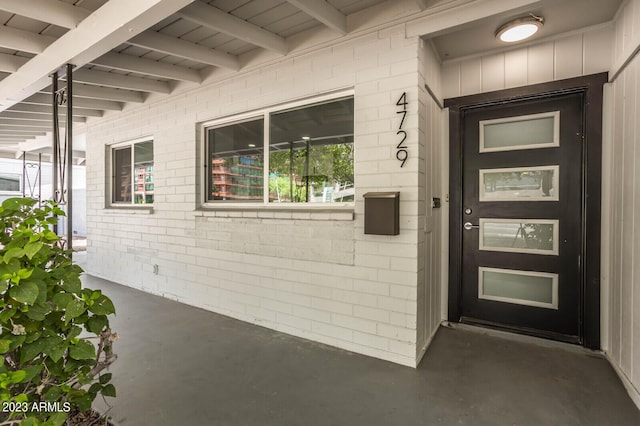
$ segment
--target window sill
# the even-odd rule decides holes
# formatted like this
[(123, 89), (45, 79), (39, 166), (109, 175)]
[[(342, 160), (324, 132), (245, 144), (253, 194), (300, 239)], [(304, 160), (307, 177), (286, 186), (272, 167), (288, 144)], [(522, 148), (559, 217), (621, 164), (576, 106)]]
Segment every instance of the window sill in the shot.
[(153, 214), (153, 206), (126, 206), (112, 205), (104, 208), (103, 211), (108, 214)]
[(206, 205), (192, 212), (193, 216), (200, 217), (246, 218), (265, 219), (306, 220), (349, 221), (354, 220), (354, 204), (350, 204), (338, 206), (314, 205), (274, 205), (254, 204), (244, 205), (234, 204)]

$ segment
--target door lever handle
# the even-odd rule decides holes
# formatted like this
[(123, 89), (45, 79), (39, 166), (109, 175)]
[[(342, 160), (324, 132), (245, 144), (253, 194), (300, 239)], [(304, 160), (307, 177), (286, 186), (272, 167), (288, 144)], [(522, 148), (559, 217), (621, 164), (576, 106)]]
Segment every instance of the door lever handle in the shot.
[(470, 230), (475, 229), (473, 228), (478, 229), (479, 227), (479, 225), (474, 225), (470, 222), (465, 222), (463, 226), (465, 230), (469, 231)]

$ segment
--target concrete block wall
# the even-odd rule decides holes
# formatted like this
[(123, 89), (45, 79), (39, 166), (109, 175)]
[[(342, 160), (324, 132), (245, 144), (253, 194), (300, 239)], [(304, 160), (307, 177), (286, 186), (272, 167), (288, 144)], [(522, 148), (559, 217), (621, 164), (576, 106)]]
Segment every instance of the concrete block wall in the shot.
[[(88, 272), (130, 286), (284, 332), (410, 366), (416, 366), (418, 282), (425, 269), (419, 270), (419, 244), (423, 241), (420, 203), (424, 203), (424, 175), (420, 174), (424, 140), (419, 134), (419, 38), (406, 38), (404, 24), (353, 37), (335, 45), (288, 56), (267, 65), (244, 70), (226, 79), (136, 107), (117, 115), (92, 122), (87, 126)], [(197, 188), (199, 164), (196, 123), (306, 98), (313, 103), (313, 96), (350, 88), (355, 92), (355, 171), (356, 201), (352, 206), (325, 211), (301, 208), (286, 209), (199, 209)], [(104, 163), (109, 144), (150, 136), (154, 141), (155, 202), (152, 211), (105, 208), (107, 175)], [(401, 191), (400, 236), (364, 235), (363, 194), (370, 191)], [(408, 160), (402, 169), (396, 155), (398, 117), (396, 101), (404, 91), (407, 97), (407, 115), (403, 129), (407, 132)]]

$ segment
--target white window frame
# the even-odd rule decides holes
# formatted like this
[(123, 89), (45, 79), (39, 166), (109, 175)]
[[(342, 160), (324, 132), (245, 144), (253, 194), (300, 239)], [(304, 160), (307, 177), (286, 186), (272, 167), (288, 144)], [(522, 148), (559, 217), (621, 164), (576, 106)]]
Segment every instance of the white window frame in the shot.
[(19, 173), (3, 172), (0, 175), (1, 176), (18, 176), (19, 188), (17, 191), (1, 190), (0, 191), (0, 195), (18, 195), (22, 196), (23, 186), (23, 175)]
[[(279, 104), (243, 113), (235, 114), (199, 123), (198, 127), (200, 139), (199, 143), (200, 155), (199, 168), (199, 178), (200, 192), (199, 196), (200, 206), (207, 209), (259, 210), (353, 210), (356, 202), (333, 203), (329, 204), (323, 203), (270, 203), (268, 191), (264, 191), (264, 187), (268, 187), (269, 171), (269, 138), (270, 118), (271, 114), (339, 99), (351, 96), (355, 98), (355, 90), (347, 89)], [(265, 131), (263, 135), (263, 202), (227, 201), (207, 201), (207, 169), (203, 165), (208, 161), (207, 130), (218, 127), (222, 127), (259, 119), (263, 119)], [(354, 151), (354, 164), (355, 162), (355, 149)], [(354, 128), (355, 126), (355, 114), (354, 116)]]
[[(153, 207), (155, 202), (155, 194), (154, 197), (154, 203), (135, 204), (134, 188), (135, 152), (134, 146), (139, 143), (146, 142), (152, 142), (154, 145), (154, 177), (155, 175), (155, 142), (153, 136), (148, 136), (130, 140), (106, 145), (107, 173), (107, 185), (106, 196), (107, 206), (113, 208), (120, 208), (149, 209)], [(114, 173), (114, 159), (113, 157), (115, 150), (127, 147), (131, 148), (131, 192), (131, 202), (115, 202), (113, 197)]]

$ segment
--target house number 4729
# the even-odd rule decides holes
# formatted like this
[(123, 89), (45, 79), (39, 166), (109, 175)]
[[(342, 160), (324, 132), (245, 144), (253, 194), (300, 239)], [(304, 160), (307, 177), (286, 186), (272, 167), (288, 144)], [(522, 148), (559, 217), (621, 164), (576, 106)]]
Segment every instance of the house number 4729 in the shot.
[(408, 147), (404, 144), (407, 137), (407, 133), (403, 129), (404, 122), (407, 114), (407, 107), (408, 103), (406, 99), (406, 92), (403, 92), (395, 104), (403, 109), (396, 111), (396, 113), (402, 115), (398, 128), (397, 134), (399, 138), (399, 142), (396, 146), (396, 156), (397, 160), (401, 162), (400, 167), (403, 167), (408, 158)]

